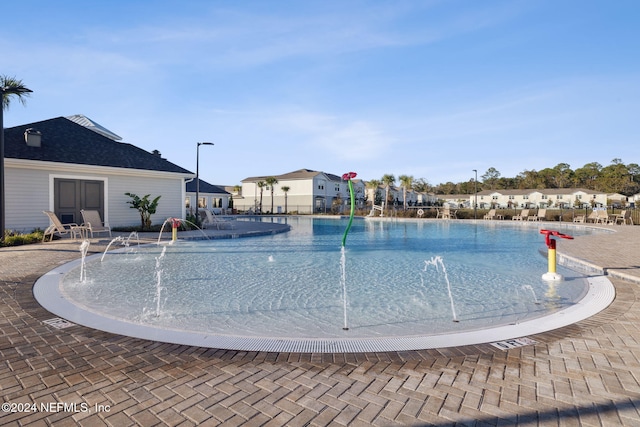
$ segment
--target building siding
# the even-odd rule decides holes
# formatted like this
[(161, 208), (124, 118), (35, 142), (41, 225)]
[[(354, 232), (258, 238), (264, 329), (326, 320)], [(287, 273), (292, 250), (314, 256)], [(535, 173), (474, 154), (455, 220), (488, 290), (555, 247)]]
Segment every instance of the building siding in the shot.
[(110, 213), (109, 222), (111, 226), (128, 226), (140, 224), (140, 214), (127, 203), (131, 198), (125, 195), (126, 191), (142, 197), (149, 194), (152, 201), (156, 196), (161, 196), (156, 213), (151, 216), (152, 224), (159, 224), (170, 217), (184, 218), (183, 179), (166, 179), (147, 177), (138, 177), (134, 180), (121, 176), (113, 176), (109, 182), (109, 209)]
[(63, 164), (49, 165), (53, 170), (47, 170), (45, 165), (34, 162), (17, 162), (7, 159), (5, 166), (5, 179), (6, 211), (5, 228), (21, 232), (29, 232), (36, 228), (44, 229), (49, 225), (49, 221), (42, 211), (54, 209), (53, 181), (57, 178), (67, 178), (83, 180), (100, 180), (104, 182), (105, 207), (105, 216), (103, 220), (113, 227), (140, 225), (139, 211), (131, 208), (127, 201), (132, 200), (123, 193), (130, 192), (142, 197), (148, 193), (152, 199), (159, 195), (161, 196), (156, 214), (152, 215), (152, 224), (162, 223), (168, 217), (184, 218), (184, 178), (179, 174), (160, 172), (141, 172), (129, 169), (91, 167)]
[(43, 210), (50, 210), (48, 185), (49, 174), (45, 171), (39, 170), (14, 169), (6, 167), (5, 172), (5, 229), (28, 233), (37, 228), (45, 229), (49, 224), (48, 218), (43, 214)]

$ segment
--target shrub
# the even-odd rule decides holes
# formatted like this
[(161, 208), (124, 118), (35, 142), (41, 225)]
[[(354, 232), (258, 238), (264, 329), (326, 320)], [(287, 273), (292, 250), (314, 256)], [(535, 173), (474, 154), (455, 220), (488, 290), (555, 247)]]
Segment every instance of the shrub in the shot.
[(38, 243), (42, 241), (44, 232), (40, 229), (36, 229), (28, 234), (24, 234), (15, 232), (10, 230), (5, 230), (5, 234), (4, 241), (0, 242), (0, 246), (6, 247), (13, 246), (18, 246), (28, 244)]
[(135, 194), (128, 192), (124, 193), (132, 199), (126, 202), (131, 205), (130, 208), (137, 209), (139, 212), (141, 219), (141, 227), (143, 230), (147, 230), (151, 228), (151, 215), (156, 213), (157, 208), (159, 200), (162, 196), (158, 196), (152, 200), (149, 200), (150, 194), (145, 195), (141, 198)]

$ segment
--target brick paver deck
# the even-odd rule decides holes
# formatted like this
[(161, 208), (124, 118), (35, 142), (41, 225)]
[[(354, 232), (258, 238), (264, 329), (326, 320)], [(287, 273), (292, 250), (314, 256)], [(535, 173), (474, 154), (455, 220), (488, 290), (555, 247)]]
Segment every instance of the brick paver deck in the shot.
[[(418, 351), (374, 354), (294, 354), (230, 351), (164, 344), (109, 334), (79, 326), (60, 329), (42, 322), (53, 317), (33, 299), (31, 288), (37, 278), (54, 267), (79, 256), (78, 242), (67, 240), (29, 246), (0, 249), (0, 394), (5, 405), (0, 415), (0, 425), (111, 426), (150, 425), (341, 426), (449, 425), (640, 426), (640, 309), (638, 285), (640, 281), (640, 227), (616, 226), (617, 233), (559, 242), (558, 253), (590, 263), (610, 274), (618, 295), (612, 305), (600, 314), (574, 325), (531, 337), (538, 343), (505, 351), (486, 345)], [(91, 251), (101, 252), (108, 241), (93, 239)]]

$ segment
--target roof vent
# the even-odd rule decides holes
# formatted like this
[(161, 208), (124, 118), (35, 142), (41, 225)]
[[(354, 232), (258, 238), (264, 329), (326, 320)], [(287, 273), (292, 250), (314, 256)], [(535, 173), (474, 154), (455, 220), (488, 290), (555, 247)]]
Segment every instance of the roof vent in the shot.
[(152, 153), (155, 156), (161, 158), (161, 154), (159, 150), (155, 149), (157, 150), (153, 150)]
[(28, 128), (27, 130), (26, 128), (24, 135), (27, 146), (34, 147), (41, 147), (41, 141), (42, 133), (32, 128)]

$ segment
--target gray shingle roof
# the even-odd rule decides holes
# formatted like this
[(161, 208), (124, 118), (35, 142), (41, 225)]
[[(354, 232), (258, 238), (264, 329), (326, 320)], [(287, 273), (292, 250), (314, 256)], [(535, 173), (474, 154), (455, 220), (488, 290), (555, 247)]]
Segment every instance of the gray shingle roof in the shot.
[[(230, 194), (223, 188), (219, 186), (214, 185), (200, 179), (199, 190), (200, 193), (223, 194)], [(187, 182), (186, 187), (186, 191), (196, 193), (196, 181), (194, 180)]]
[(580, 188), (546, 188), (544, 189), (508, 189), (486, 190), (479, 191), (478, 194), (480, 196), (487, 196), (492, 194), (497, 193), (504, 195), (517, 195), (530, 194), (536, 192), (547, 195), (572, 194), (576, 192), (581, 191), (588, 194), (601, 194), (602, 192)]
[[(336, 175), (324, 172), (316, 171), (308, 169), (300, 169), (295, 171), (279, 175), (275, 175), (274, 177), (279, 180), (309, 179), (323, 173), (332, 181), (340, 181), (342, 180), (341, 176)], [(271, 176), (258, 176), (256, 177), (249, 177), (242, 180), (242, 182), (250, 182), (264, 180)]]
[[(191, 172), (164, 159), (128, 143), (117, 142), (91, 130), (64, 117), (60, 117), (5, 129), (5, 158), (41, 161), (133, 169), (190, 174)], [(26, 144), (24, 138), (24, 133), (29, 127), (42, 133), (41, 147), (31, 147)]]

